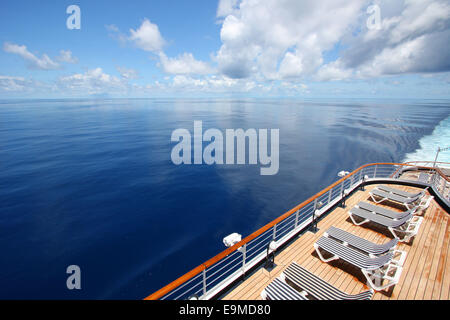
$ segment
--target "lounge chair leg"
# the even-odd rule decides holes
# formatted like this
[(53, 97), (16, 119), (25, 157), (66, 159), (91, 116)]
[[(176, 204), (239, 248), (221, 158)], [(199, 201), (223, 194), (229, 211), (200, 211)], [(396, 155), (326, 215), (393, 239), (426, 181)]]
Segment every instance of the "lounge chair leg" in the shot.
[(376, 291), (381, 291), (395, 284), (395, 283), (389, 281), (388, 283), (383, 286), (381, 285), (382, 283), (382, 277), (378, 272), (374, 273), (367, 272), (366, 270), (362, 270), (362, 271), (365, 276), (367, 280), (367, 285)]
[[(382, 269), (373, 270), (369, 271), (363, 269), (361, 270), (367, 280), (367, 284), (376, 291), (381, 291), (385, 289), (398, 283), (400, 277), (402, 272), (402, 267), (395, 264), (391, 264), (386, 266)], [(384, 285), (382, 285), (383, 279), (389, 281)], [(390, 275), (392, 271), (394, 271), (393, 276)]]
[(377, 201), (373, 195), (371, 193), (370, 196), (373, 201), (373, 202), (377, 203), (377, 204), (382, 202), (386, 200), (388, 198), (382, 198), (381, 200)]
[(324, 256), (320, 253), (319, 246), (315, 244), (314, 243), (314, 247), (320, 259), (324, 262), (328, 262), (339, 259), (339, 257), (335, 255), (334, 255), (331, 257), (327, 259), (323, 257)]
[(358, 223), (359, 222), (356, 222), (351, 213), (350, 211), (349, 214), (350, 218), (355, 225), (359, 226), (368, 222), (370, 220), (366, 219), (364, 220)]

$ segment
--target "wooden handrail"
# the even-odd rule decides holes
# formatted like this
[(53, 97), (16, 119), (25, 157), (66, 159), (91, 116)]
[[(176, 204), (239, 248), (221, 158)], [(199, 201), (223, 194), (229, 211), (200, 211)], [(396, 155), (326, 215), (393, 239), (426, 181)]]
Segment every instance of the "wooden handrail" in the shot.
[[(367, 167), (379, 165), (407, 166), (411, 166), (411, 164), (396, 163), (374, 163), (370, 164), (367, 164), (360, 167), (316, 194), (285, 213), (246, 237), (239, 242), (223, 251), (207, 261), (198, 266), (182, 276), (145, 298), (143, 300), (157, 300), (169, 293), (173, 290), (202, 272), (207, 268), (210, 267), (229, 255), (239, 248), (246, 244), (288, 217), (297, 211), (301, 209), (333, 188), (354, 175), (361, 170)], [(448, 181), (450, 180), (437, 168), (414, 166), (421, 169), (431, 169), (435, 170), (444, 178)]]

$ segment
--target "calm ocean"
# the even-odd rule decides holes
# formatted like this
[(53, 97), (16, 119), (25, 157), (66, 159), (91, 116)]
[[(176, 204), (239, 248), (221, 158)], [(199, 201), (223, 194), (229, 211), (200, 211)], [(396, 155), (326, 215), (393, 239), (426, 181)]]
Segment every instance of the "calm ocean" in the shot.
[[(450, 103), (441, 101), (403, 102), (382, 101), (346, 102), (304, 102), (292, 100), (183, 100), (157, 99), (153, 100), (66, 100), (0, 101), (0, 299), (45, 299), (49, 298), (72, 299), (141, 299), (225, 249), (221, 239), (234, 231), (246, 236), (338, 179), (337, 173), (342, 170), (352, 171), (364, 163), (401, 161), (421, 150), (421, 141), (448, 144), (448, 140), (438, 141), (443, 131), (449, 132)], [(260, 176), (260, 165), (209, 166), (205, 165), (174, 165), (171, 161), (171, 134), (175, 129), (186, 128), (192, 133), (194, 120), (203, 120), (203, 129), (280, 129), (279, 173), (272, 176)], [(66, 267), (77, 264), (81, 269), (81, 290), (68, 290), (66, 286)], [(434, 160), (433, 152), (423, 160)], [(439, 136), (426, 140), (437, 131)]]

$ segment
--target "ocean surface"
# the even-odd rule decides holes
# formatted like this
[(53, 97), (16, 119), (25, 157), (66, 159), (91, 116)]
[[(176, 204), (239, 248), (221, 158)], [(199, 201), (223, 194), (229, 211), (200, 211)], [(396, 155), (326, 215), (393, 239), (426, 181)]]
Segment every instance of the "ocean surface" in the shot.
[[(450, 101), (307, 101), (266, 99), (194, 100), (156, 99), (152, 100), (39, 100), (0, 101), (0, 299), (141, 299), (225, 249), (221, 239), (234, 231), (246, 236), (338, 179), (337, 173), (342, 170), (352, 171), (367, 162), (399, 162), (405, 160), (434, 160), (437, 146), (447, 147), (450, 141)], [(171, 160), (171, 152), (176, 143), (170, 141), (173, 130), (184, 128), (193, 133), (194, 120), (203, 121), (203, 129), (280, 129), (279, 173), (271, 176), (260, 176), (260, 165), (174, 165)], [(68, 265), (78, 265), (81, 270), (81, 290), (67, 290)], [(450, 161), (449, 153), (442, 152), (438, 160)]]

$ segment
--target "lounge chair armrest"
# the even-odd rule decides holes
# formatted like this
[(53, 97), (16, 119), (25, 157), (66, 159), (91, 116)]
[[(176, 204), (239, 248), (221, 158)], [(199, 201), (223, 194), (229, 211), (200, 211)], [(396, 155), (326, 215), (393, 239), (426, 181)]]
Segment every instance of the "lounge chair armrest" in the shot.
[[(365, 275), (368, 282), (368, 285), (376, 291), (380, 291), (398, 283), (400, 279), (403, 268), (395, 263), (389, 263), (383, 267), (372, 271), (362, 270), (364, 275)], [(386, 284), (382, 284), (383, 280), (385, 280), (388, 282)]]
[(403, 266), (404, 263), (406, 259), (407, 254), (405, 251), (399, 250), (394, 250), (394, 254), (392, 260), (392, 264), (395, 264), (399, 266)]

